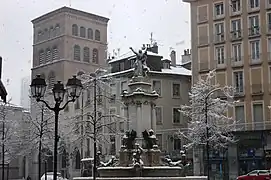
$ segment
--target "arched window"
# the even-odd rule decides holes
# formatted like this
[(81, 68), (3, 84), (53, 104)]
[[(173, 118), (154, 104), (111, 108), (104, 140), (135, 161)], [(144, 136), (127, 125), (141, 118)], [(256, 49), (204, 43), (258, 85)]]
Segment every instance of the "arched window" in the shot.
[(85, 27), (80, 27), (80, 37), (86, 38), (84, 37), (86, 37), (86, 31)]
[(56, 79), (55, 74), (52, 70), (49, 74), (48, 79), (48, 89), (52, 89), (55, 83), (55, 77)]
[(48, 47), (46, 50), (46, 63), (50, 62), (52, 60), (51, 55), (51, 51)]
[(83, 52), (84, 57), (83, 55), (83, 61), (86, 62), (90, 62), (90, 49), (88, 47), (84, 47)]
[(45, 55), (44, 50), (40, 50), (39, 53), (39, 65), (40, 65), (45, 63), (44, 59), (45, 61)]
[(80, 61), (80, 46), (79, 45), (75, 45), (74, 48), (74, 60), (76, 60)]
[(57, 60), (58, 58), (58, 47), (56, 46), (54, 46), (52, 50), (52, 60)]
[(100, 41), (100, 31), (99, 30), (95, 30), (95, 40)]
[(55, 28), (55, 32), (56, 36), (59, 36), (60, 34), (60, 25), (58, 24), (56, 24)]
[(87, 35), (88, 39), (93, 39), (93, 30), (90, 28), (88, 28), (88, 29), (87, 33), (88, 31)]
[(78, 36), (78, 26), (75, 24), (73, 24), (72, 27), (72, 35), (77, 36)]
[(75, 169), (80, 169), (81, 159), (79, 150), (77, 150), (75, 160)]
[(54, 37), (54, 28), (55, 27), (51, 26), (49, 32), (49, 36), (50, 38)]
[(99, 59), (98, 53), (98, 49), (94, 48), (93, 51), (93, 57), (92, 62), (98, 64), (98, 57)]

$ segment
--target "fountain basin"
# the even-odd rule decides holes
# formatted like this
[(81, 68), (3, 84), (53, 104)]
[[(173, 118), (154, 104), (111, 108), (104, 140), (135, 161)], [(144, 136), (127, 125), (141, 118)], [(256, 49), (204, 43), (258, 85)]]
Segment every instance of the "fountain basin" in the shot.
[[(184, 177), (124, 177), (114, 178), (116, 177), (101, 178), (99, 177), (95, 179), (100, 180), (207, 180), (207, 176), (188, 176)], [(91, 180), (94, 178), (90, 177), (77, 177), (73, 178), (73, 180)]]
[[(183, 171), (181, 167), (177, 167), (161, 166), (150, 167), (148, 166), (144, 166), (138, 170), (142, 171), (141, 172), (141, 177), (179, 177), (184, 176), (182, 173)], [(98, 170), (100, 177), (136, 177), (137, 175), (136, 169), (132, 167), (102, 167), (98, 168)]]

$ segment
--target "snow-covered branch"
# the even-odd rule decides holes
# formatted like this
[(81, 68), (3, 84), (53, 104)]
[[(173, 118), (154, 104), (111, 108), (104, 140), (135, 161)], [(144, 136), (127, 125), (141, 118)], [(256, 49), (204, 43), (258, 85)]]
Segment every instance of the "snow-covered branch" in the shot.
[[(187, 148), (191, 148), (196, 146), (203, 145), (208, 141), (211, 147), (222, 148), (226, 147), (228, 143), (236, 142), (231, 132), (235, 130), (235, 126), (236, 122), (233, 118), (227, 116), (227, 112), (230, 107), (234, 107), (237, 101), (235, 101), (233, 96), (234, 90), (232, 87), (228, 86), (223, 87), (218, 84), (214, 83), (216, 74), (215, 70), (210, 72), (205, 80), (200, 80), (195, 84), (193, 85), (189, 94), (190, 100), (190, 105), (182, 105), (179, 111), (189, 118), (188, 127), (187, 132), (180, 132), (180, 135), (188, 140)], [(207, 128), (209, 132), (207, 138)]]

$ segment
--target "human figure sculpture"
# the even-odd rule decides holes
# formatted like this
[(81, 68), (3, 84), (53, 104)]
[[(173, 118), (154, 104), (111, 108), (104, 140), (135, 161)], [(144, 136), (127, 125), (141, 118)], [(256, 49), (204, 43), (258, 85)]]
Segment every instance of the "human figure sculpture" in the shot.
[(149, 69), (146, 65), (147, 55), (147, 48), (145, 48), (141, 50), (141, 48), (137, 53), (131, 46), (130, 48), (132, 51), (136, 56), (136, 60), (134, 65), (135, 67), (134, 73), (134, 77), (142, 76), (144, 77), (146, 76), (148, 71), (149, 71)]
[(126, 131), (125, 136), (124, 134), (122, 142), (124, 147), (129, 150), (134, 149), (135, 139), (137, 136), (137, 135), (136, 131), (132, 130), (129, 132), (130, 131)]
[(141, 156), (143, 152), (143, 149), (140, 147), (138, 143), (136, 143), (135, 146), (135, 150), (136, 150), (133, 154), (133, 165), (137, 164), (142, 165), (143, 165), (143, 161), (141, 160)]
[(144, 132), (142, 132), (143, 139), (144, 137), (145, 145), (146, 149), (152, 149), (154, 145), (157, 145), (156, 137), (153, 130), (151, 128), (148, 133), (146, 129)]

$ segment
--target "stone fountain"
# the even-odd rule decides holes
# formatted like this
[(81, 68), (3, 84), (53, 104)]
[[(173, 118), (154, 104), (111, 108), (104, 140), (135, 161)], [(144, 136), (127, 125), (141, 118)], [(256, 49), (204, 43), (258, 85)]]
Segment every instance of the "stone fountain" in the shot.
[[(160, 96), (154, 91), (152, 91), (151, 83), (148, 82), (147, 73), (148, 75), (149, 69), (145, 63), (147, 59), (146, 51), (140, 50), (137, 52), (130, 48), (136, 55), (134, 75), (128, 86), (129, 87), (128, 91), (124, 91), (122, 95), (122, 99), (124, 103), (128, 108), (125, 109), (129, 112), (126, 113), (129, 114), (129, 123), (127, 127), (131, 131), (127, 131), (123, 137), (122, 144), (119, 154), (119, 162), (115, 165), (99, 167), (98, 170), (99, 177), (96, 179), (107, 180), (127, 180), (131, 179), (140, 180), (152, 180), (157, 179), (172, 180), (195, 179), (193, 180), (207, 179), (207, 177), (195, 177), (191, 176), (189, 177), (185, 176), (188, 165), (184, 159), (173, 163), (169, 157), (164, 158), (164, 162), (160, 159), (161, 153), (156, 141), (156, 137), (154, 133), (156, 129), (155, 100)], [(80, 180), (92, 179), (92, 177), (78, 177), (73, 180)]]

